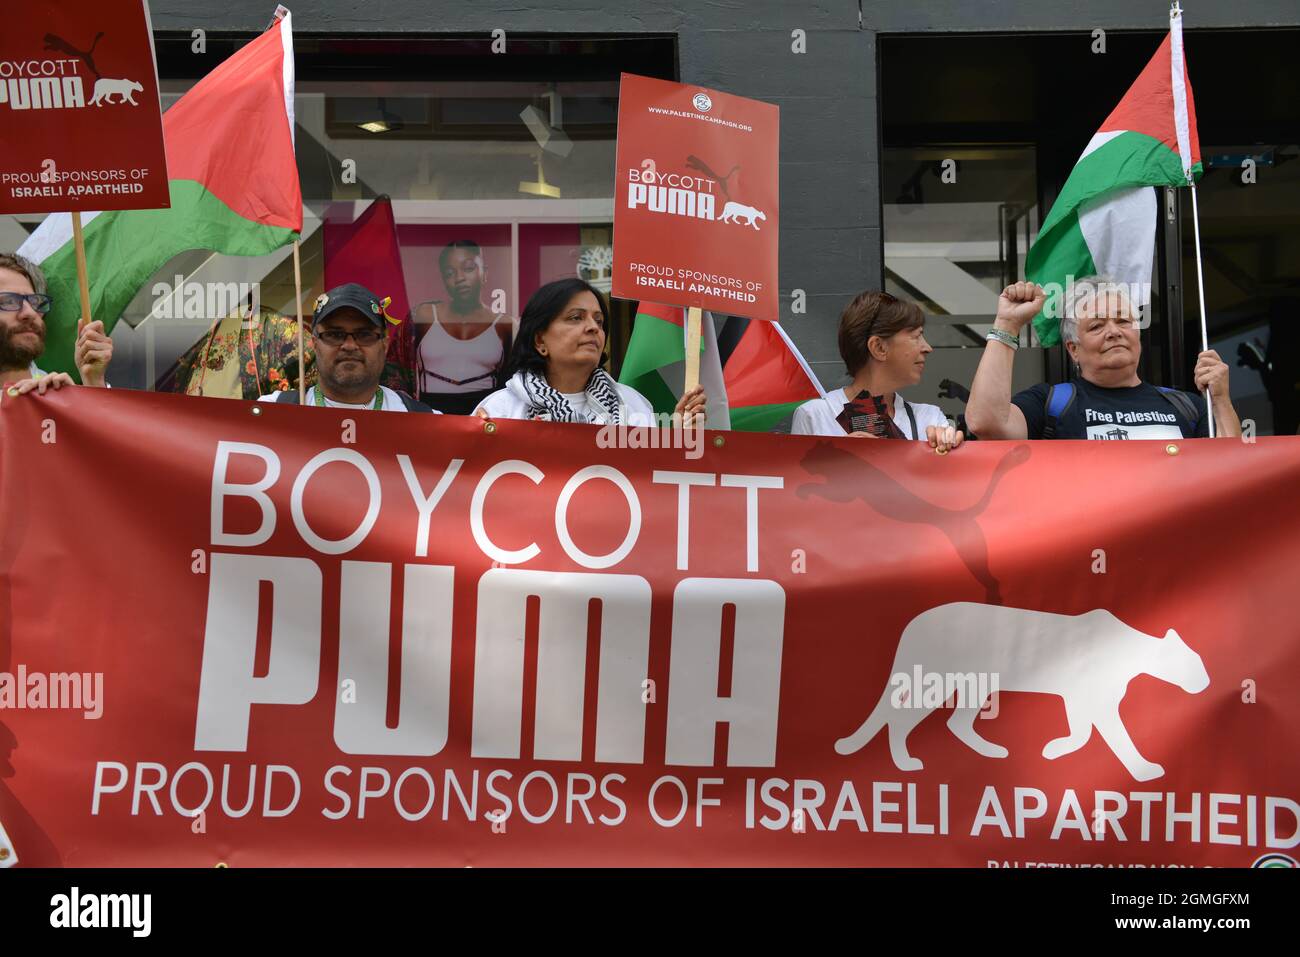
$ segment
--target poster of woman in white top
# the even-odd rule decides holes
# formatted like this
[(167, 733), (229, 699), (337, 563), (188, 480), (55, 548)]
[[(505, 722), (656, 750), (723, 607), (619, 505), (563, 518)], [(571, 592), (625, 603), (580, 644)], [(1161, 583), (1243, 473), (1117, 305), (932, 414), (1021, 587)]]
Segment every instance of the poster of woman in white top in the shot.
[(420, 337), (416, 350), (417, 385), (421, 401), (444, 413), (467, 414), (495, 387), (495, 377), (511, 346), (517, 320), (508, 314), (494, 312), (483, 300), (487, 275), (480, 246), (474, 240), (458, 239), (448, 243), (439, 254), (439, 270), (446, 293), (446, 300), (425, 301), (415, 307), (413, 318)]

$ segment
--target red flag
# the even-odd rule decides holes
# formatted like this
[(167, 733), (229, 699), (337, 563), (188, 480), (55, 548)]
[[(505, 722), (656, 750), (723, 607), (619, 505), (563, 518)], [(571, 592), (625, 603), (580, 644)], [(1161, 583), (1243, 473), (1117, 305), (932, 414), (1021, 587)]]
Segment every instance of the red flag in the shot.
[(352, 224), (326, 222), (324, 226), (325, 288), (330, 289), (348, 282), (359, 283), (374, 292), (381, 300), (390, 299), (385, 308), (391, 326), (389, 351), (383, 379), (384, 385), (414, 394), (414, 337), (391, 198), (384, 195), (376, 198)]

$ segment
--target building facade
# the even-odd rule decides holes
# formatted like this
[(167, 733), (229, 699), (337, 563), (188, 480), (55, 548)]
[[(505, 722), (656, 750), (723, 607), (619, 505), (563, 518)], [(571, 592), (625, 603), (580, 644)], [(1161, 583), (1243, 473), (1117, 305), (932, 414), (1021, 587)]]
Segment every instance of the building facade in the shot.
[[(781, 106), (781, 319), (827, 389), (844, 381), (835, 338), (838, 314), (854, 293), (882, 286), (923, 302), (936, 353), (914, 398), (960, 413), (999, 288), (1023, 274), (1024, 253), (1079, 152), (1154, 51), (1169, 26), (1165, 4), (1104, 0), (1069, 3), (981, 0), (670, 3), (655, 0), (553, 3), (310, 0), (293, 5), (298, 64), (298, 152), (308, 216), (303, 264), (315, 292), (324, 280), (329, 227), (353, 221), (376, 196), (392, 197), (411, 307), (434, 314), (447, 293), (439, 274), (438, 251), (461, 239), (483, 249), (484, 301), (513, 316), (538, 283), (572, 271), (601, 280), (611, 239), (614, 127), (619, 72), (655, 75), (769, 101)], [(1233, 367), (1234, 397), (1261, 432), (1296, 431), (1300, 226), (1300, 85), (1286, 52), (1300, 42), (1300, 8), (1291, 0), (1240, 0), (1234, 4), (1188, 3), (1183, 15), (1207, 174), (1199, 187), (1211, 342)], [(1150, 380), (1187, 388), (1199, 343), (1190, 207), (1184, 189), (1165, 198), (1142, 372)], [(164, 91), (174, 96), (269, 23), (267, 0), (230, 0), (216, 7), (184, 0), (151, 3)], [(196, 318), (188, 327), (139, 321), (156, 307), (145, 290), (133, 306), (123, 344), (125, 384), (148, 387), (214, 317)], [(284, 308), (287, 268), (280, 260), (231, 268), (221, 277), (260, 280), (263, 303)], [(1017, 360), (1017, 384), (1069, 374), (1058, 351), (1037, 349), (1027, 340)], [(626, 306), (610, 343), (615, 367), (625, 346), (631, 308)], [(203, 255), (163, 271), (166, 275), (202, 275)]]

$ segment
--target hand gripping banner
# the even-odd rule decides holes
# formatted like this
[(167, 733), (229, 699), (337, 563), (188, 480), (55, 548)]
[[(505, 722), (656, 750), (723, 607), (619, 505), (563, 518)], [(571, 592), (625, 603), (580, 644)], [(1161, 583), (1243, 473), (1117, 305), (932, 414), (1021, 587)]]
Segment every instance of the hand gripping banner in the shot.
[(0, 404), (0, 824), (21, 865), (691, 865), (1236, 866), (1293, 861), (1300, 838), (1300, 627), (1296, 615), (1299, 440), (973, 444), (939, 457), (920, 444), (711, 432), (683, 444), (681, 433), (332, 410), (104, 390), (68, 389)]

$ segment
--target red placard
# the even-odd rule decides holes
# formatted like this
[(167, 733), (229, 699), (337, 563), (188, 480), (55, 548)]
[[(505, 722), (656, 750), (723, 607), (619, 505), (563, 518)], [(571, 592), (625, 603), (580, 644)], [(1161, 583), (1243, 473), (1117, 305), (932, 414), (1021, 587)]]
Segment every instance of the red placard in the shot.
[(148, 9), (145, 0), (48, 0), (7, 5), (0, 37), (0, 123), (4, 130), (4, 149), (0, 153), (0, 213), (23, 213), (162, 208), (170, 206), (157, 73)]
[(613, 296), (705, 309), (775, 322), (779, 316), (778, 293), (779, 109), (774, 105), (692, 85), (623, 74), (620, 93), (615, 190)]
[[(476, 418), (332, 410), (114, 390), (70, 389), (0, 401), (0, 822), (21, 865), (702, 865), (1239, 866), (1296, 858), (1300, 839), (1300, 626), (1295, 613), (1300, 437), (1184, 441), (1175, 457), (1159, 442), (978, 442), (940, 458), (923, 444), (742, 433), (684, 448), (651, 431), (503, 420), (489, 433)], [(1122, 487), (1144, 492), (1100, 501), (1090, 490)], [(1197, 568), (1209, 542), (1213, 568)]]

